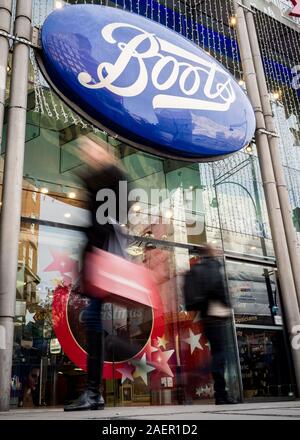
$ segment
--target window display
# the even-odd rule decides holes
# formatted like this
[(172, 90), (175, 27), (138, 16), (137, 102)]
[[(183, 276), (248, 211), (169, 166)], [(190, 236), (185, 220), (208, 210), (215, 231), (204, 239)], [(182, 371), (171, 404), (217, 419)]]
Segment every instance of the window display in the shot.
[(285, 350), (284, 345), (283, 336), (281, 331), (272, 331), (253, 329), (238, 329), (237, 334), (239, 349), (244, 391), (244, 396), (246, 399), (256, 397), (293, 396), (293, 388), (290, 382), (288, 367), (284, 361), (285, 357), (284, 355)]
[(280, 323), (281, 311), (278, 287), (276, 280), (276, 270), (271, 267), (266, 267), (245, 263), (227, 263), (228, 285), (232, 299), (235, 315), (235, 320), (237, 324), (258, 325), (277, 325)]

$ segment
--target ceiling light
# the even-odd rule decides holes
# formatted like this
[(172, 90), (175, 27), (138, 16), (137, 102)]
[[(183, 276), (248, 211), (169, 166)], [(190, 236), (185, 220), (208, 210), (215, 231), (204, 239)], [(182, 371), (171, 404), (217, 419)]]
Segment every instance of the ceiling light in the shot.
[(233, 27), (236, 26), (237, 22), (237, 20), (236, 16), (231, 16), (230, 19), (229, 23), (231, 24), (229, 25)]
[(173, 215), (173, 211), (171, 209), (167, 209), (165, 212), (165, 218), (171, 219)]
[(281, 95), (281, 91), (279, 90), (277, 91), (276, 91), (272, 93), (273, 99), (278, 100), (280, 99)]
[(55, 7), (56, 9), (60, 9), (63, 8), (63, 1), (59, 0), (56, 0), (55, 3)]
[(71, 214), (69, 213), (65, 213), (64, 216), (66, 218), (70, 218), (71, 216)]
[(252, 144), (249, 144), (245, 149), (246, 152), (249, 153), (249, 154), (253, 152), (253, 149)]
[(138, 256), (142, 255), (144, 251), (142, 247), (135, 245), (129, 246), (126, 250), (127, 253), (132, 256)]
[(76, 193), (74, 192), (70, 192), (69, 191), (68, 196), (70, 199), (75, 199), (76, 197)]
[(41, 193), (46, 194), (50, 193), (49, 192), (49, 189), (45, 187), (41, 188)]

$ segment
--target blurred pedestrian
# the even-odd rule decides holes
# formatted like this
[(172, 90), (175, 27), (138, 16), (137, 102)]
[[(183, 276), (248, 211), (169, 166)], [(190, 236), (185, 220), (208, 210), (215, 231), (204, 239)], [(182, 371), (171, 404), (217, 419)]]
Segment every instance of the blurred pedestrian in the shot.
[(219, 253), (215, 248), (210, 245), (206, 245), (201, 251), (201, 256), (193, 266), (186, 279), (188, 280), (185, 286), (185, 296), (188, 303), (187, 310), (193, 310), (200, 311), (206, 337), (210, 345), (211, 353), (211, 371), (214, 382), (214, 388), (215, 402), (217, 405), (224, 404), (232, 404), (237, 403), (228, 393), (226, 389), (225, 371), (227, 360), (229, 343), (228, 338), (228, 333), (231, 323), (231, 304), (225, 286), (221, 260)]
[[(110, 250), (110, 244), (115, 240), (116, 230), (114, 223), (118, 224), (119, 220), (119, 182), (123, 181), (127, 183), (127, 177), (120, 165), (112, 154), (108, 150), (108, 144), (100, 139), (95, 141), (88, 137), (82, 137), (79, 142), (80, 159), (87, 165), (84, 170), (80, 171), (79, 175), (83, 181), (89, 193), (89, 208), (91, 215), (91, 226), (86, 233), (88, 241), (83, 257), (84, 263), (87, 253), (93, 252), (93, 248), (98, 248), (106, 251)], [(91, 297), (88, 305), (84, 312), (84, 322), (86, 330), (87, 354), (87, 381), (85, 390), (76, 401), (64, 407), (64, 411), (72, 411), (96, 409), (104, 409), (105, 403), (100, 388), (102, 384), (102, 377), (104, 361), (104, 330), (101, 316), (102, 310), (102, 302), (100, 299)], [(107, 222), (101, 221), (99, 213), (103, 207), (105, 208), (103, 212), (108, 210), (109, 215), (113, 212), (114, 216)], [(101, 189), (110, 191), (114, 196), (109, 201), (105, 200), (97, 195)], [(113, 207), (108, 205), (104, 207), (104, 203), (113, 203)], [(89, 297), (89, 292), (85, 291), (83, 294)]]

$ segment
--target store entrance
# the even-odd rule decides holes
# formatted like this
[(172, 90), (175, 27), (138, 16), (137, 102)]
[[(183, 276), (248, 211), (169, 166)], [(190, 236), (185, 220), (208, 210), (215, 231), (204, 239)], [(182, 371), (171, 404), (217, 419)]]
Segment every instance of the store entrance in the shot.
[(277, 280), (277, 272), (275, 267), (246, 262), (228, 261), (226, 265), (229, 290), (234, 310), (237, 341), (240, 360), (242, 385), (245, 399), (260, 399), (294, 397), (296, 393), (287, 342), (285, 338), (282, 311), (280, 303), (280, 292)]
[(237, 327), (237, 337), (240, 357), (241, 371), (243, 383), (244, 399), (250, 399), (255, 398), (290, 397), (294, 396), (293, 386), (292, 386), (287, 362), (285, 345), (282, 331), (260, 328), (241, 328)]

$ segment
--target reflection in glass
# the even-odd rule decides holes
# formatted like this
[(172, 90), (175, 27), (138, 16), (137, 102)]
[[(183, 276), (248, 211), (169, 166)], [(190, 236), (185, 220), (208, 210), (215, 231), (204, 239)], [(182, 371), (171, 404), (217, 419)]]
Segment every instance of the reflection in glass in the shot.
[(279, 396), (294, 396), (294, 386), (291, 382), (290, 373), (284, 355), (285, 350), (282, 332), (276, 331), (250, 329), (239, 329), (237, 332), (244, 392), (244, 397), (247, 399), (251, 398)]
[(280, 302), (279, 298), (274, 269), (260, 266), (243, 263), (239, 263), (227, 262), (227, 271), (229, 291), (232, 299), (234, 310), (236, 323), (245, 324), (273, 325), (277, 322), (278, 323), (281, 316)]

